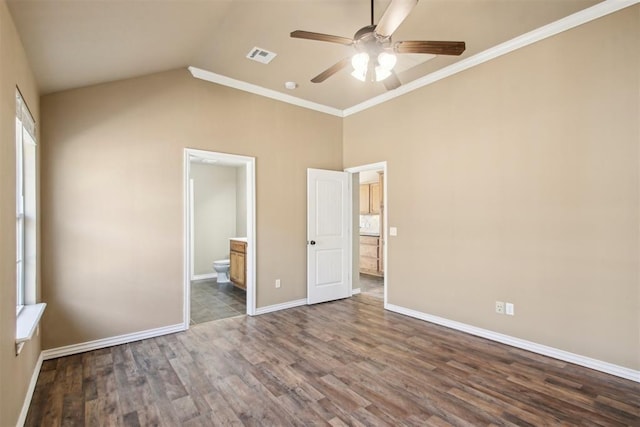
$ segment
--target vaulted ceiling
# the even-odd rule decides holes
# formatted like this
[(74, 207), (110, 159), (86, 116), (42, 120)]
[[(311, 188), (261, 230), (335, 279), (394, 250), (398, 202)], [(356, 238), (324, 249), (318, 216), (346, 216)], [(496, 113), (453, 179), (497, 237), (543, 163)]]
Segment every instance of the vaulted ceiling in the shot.
[[(21, 37), (42, 94), (143, 75), (181, 67), (194, 66), (223, 76), (342, 110), (386, 92), (382, 83), (361, 82), (351, 77), (349, 69), (344, 69), (322, 83), (314, 84), (309, 81), (327, 67), (354, 53), (352, 46), (289, 38), (290, 32), (298, 29), (350, 37), (359, 29), (370, 23), (370, 0), (8, 0), (8, 5)], [(466, 42), (466, 50), (460, 57), (409, 55), (398, 62), (399, 79), (405, 84), (520, 35), (594, 5), (599, 0), (421, 0), (394, 34), (393, 40), (458, 40)], [(245, 57), (256, 46), (278, 54), (270, 64), (264, 64), (249, 60)], [(376, 23), (389, 4), (390, 0), (374, 0)], [(290, 91), (283, 86), (286, 81), (297, 82), (298, 88)]]

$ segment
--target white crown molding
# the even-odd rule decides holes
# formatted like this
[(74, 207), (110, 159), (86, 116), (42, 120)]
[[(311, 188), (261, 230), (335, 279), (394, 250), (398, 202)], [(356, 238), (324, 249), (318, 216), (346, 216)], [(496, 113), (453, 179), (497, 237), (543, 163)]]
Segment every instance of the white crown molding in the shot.
[(386, 304), (384, 309), (432, 323), (508, 345), (567, 362), (582, 366), (619, 377), (640, 383), (640, 371), (635, 370), (562, 350), (529, 341), (503, 334), (455, 321), (414, 310), (391, 304)]
[(401, 86), (396, 89), (375, 97), (349, 108), (343, 110), (344, 117), (360, 112), (453, 75), (534, 43), (622, 9), (637, 4), (640, 0), (606, 0), (593, 6), (536, 29), (493, 47)]
[(340, 117), (344, 117), (342, 110), (292, 96), (273, 90), (218, 74), (189, 65), (188, 69), (191, 73), (193, 77), (241, 90), (301, 107)]
[(346, 117), (368, 109), (443, 79), (531, 44), (628, 7), (637, 4), (640, 0), (605, 0), (598, 4), (536, 29), (495, 46), (401, 86), (396, 89), (370, 99), (343, 110), (312, 102), (288, 95), (191, 66), (187, 68), (194, 77), (281, 101), (295, 105), (340, 117)]
[(85, 352), (113, 346), (129, 343), (141, 340), (160, 336), (184, 331), (186, 327), (182, 323), (169, 326), (163, 327), (102, 339), (76, 344), (46, 350), (42, 351), (42, 358), (45, 360), (72, 355)]
[(256, 309), (255, 315), (260, 315), (281, 310), (307, 305), (307, 299), (301, 299), (278, 304), (262, 307)]
[(17, 426), (24, 426), (28, 412), (33, 396), (43, 361), (43, 356), (42, 351), (39, 356), (33, 371), (25, 397), (21, 411), (18, 419)]

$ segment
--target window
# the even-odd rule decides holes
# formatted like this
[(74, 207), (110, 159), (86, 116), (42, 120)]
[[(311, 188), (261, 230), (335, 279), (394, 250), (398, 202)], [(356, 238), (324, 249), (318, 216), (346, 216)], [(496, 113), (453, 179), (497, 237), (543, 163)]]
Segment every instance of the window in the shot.
[(16, 275), (17, 281), (16, 318), (16, 355), (19, 355), (26, 342), (32, 339), (45, 308), (46, 303), (36, 303), (36, 295), (37, 253), (36, 249), (37, 235), (37, 201), (36, 192), (37, 174), (36, 151), (36, 137), (35, 122), (18, 90), (16, 90), (16, 235)]
[(16, 311), (18, 315), (29, 301), (35, 298), (35, 275), (35, 245), (36, 219), (35, 214), (36, 150), (35, 123), (18, 90), (16, 96), (16, 274), (17, 290)]

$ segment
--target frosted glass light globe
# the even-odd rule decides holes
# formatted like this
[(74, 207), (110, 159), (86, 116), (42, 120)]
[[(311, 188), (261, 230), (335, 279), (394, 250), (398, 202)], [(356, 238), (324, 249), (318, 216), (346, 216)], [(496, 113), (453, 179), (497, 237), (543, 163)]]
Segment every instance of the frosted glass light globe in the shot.
[(366, 52), (362, 52), (357, 54), (352, 57), (352, 65), (354, 69), (355, 70), (359, 71), (364, 70), (366, 71), (368, 64), (369, 60), (369, 56)]
[(383, 69), (390, 70), (396, 65), (397, 60), (396, 55), (385, 52), (381, 52), (378, 56), (378, 62), (379, 66), (383, 68)]

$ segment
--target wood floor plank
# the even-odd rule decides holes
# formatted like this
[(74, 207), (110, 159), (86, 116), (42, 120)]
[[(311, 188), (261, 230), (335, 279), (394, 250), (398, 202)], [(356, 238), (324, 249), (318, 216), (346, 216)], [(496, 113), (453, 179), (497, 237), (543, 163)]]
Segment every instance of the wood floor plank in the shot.
[(364, 397), (348, 387), (348, 385), (344, 383), (334, 376), (329, 374), (320, 378), (320, 381), (315, 383), (318, 390), (329, 400), (339, 405), (348, 412), (352, 412), (359, 408), (368, 406), (372, 403)]
[(25, 426), (188, 426), (410, 426), (544, 426), (567, 425), (596, 426), (640, 426), (640, 384), (383, 310), (381, 299), (364, 294), (331, 303), (300, 307), (254, 317), (236, 317), (192, 326), (188, 331), (43, 362)]
[(212, 410), (211, 413), (213, 424), (211, 425), (236, 426), (242, 426), (243, 422), (242, 421), (230, 405), (228, 405), (222, 394), (221, 395), (217, 390), (206, 395), (205, 398)]
[(191, 357), (180, 358), (175, 358), (170, 360), (171, 367), (175, 370), (177, 376), (180, 380), (189, 396), (193, 399), (194, 404), (199, 413), (204, 413), (209, 412), (210, 408), (204, 396), (211, 390), (211, 385), (206, 376), (202, 375), (203, 369), (195, 359)]
[(317, 412), (313, 410), (311, 405), (316, 402), (301, 398), (297, 393), (288, 393), (277, 398), (279, 405), (292, 419), (296, 420), (295, 424), (319, 426), (325, 426), (329, 425), (328, 421), (322, 418)]
[(340, 424), (352, 425), (349, 421), (351, 417), (350, 411), (340, 405), (339, 402), (335, 403), (331, 399), (327, 398), (322, 398), (317, 403), (318, 407), (313, 409), (320, 414), (327, 414), (327, 417), (330, 421), (330, 425), (342, 425)]
[(182, 397), (172, 400), (171, 404), (179, 419), (181, 424), (192, 419), (199, 417), (201, 414), (196, 405), (190, 394)]

